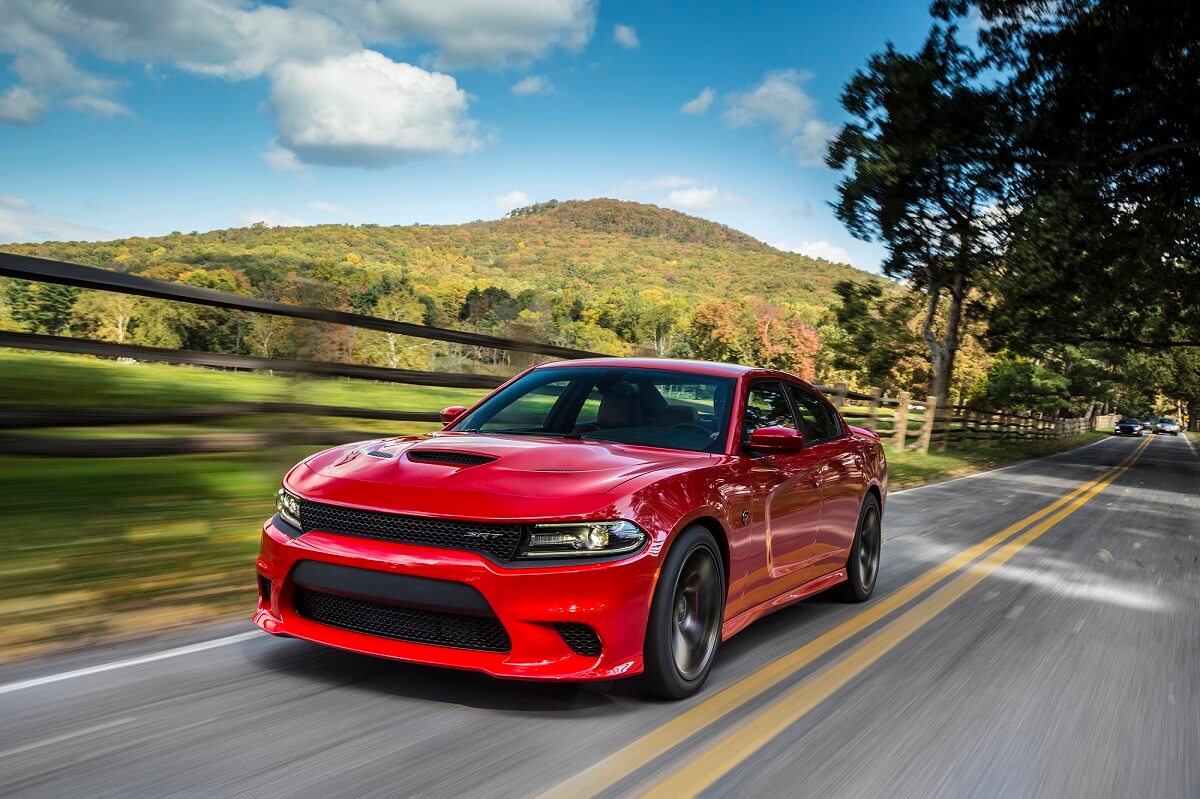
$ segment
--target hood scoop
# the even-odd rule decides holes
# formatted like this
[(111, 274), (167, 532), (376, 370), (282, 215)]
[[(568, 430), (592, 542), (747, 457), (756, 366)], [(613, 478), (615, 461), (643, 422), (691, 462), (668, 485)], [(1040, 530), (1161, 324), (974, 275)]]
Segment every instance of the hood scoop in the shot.
[(496, 461), (496, 457), (474, 453), (436, 449), (410, 449), (406, 454), (409, 460), (421, 463), (437, 463), (461, 466), (474, 466)]

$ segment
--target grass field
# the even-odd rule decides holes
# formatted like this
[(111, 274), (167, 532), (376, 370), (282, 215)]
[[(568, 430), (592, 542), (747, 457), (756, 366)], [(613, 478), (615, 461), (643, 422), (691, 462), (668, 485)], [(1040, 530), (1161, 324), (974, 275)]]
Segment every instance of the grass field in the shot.
[[(248, 616), (254, 597), (254, 560), (262, 521), (273, 512), (273, 495), (285, 470), (315, 447), (291, 447), (249, 453), (148, 458), (97, 459), (0, 457), (0, 495), (5, 497), (4, 525), (0, 529), (0, 659), (11, 659), (49, 649), (138, 634), (183, 623)], [(67, 356), (0, 354), (0, 407), (172, 407), (238, 401), (288, 401), (425, 411), (473, 400), (480, 392), (395, 386), (344, 380), (309, 380), (156, 365), (114, 363)], [(938, 480), (1074, 447), (1103, 434), (1054, 441), (1014, 442), (925, 455), (889, 453), (892, 489)], [(201, 424), (184, 427), (110, 428), (89, 431), (94, 435), (192, 435), (210, 429)], [(429, 426), (347, 420), (320, 420), (324, 425), (409, 433)], [(236, 424), (262, 424), (258, 418)]]

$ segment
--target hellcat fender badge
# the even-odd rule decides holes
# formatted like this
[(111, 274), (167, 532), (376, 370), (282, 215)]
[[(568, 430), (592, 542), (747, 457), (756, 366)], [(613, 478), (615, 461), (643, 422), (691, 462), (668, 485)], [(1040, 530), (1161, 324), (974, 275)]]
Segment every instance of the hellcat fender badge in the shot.
[(747, 524), (750, 518), (750, 510), (747, 508), (742, 512), (741, 517), (741, 521), (743, 525)]

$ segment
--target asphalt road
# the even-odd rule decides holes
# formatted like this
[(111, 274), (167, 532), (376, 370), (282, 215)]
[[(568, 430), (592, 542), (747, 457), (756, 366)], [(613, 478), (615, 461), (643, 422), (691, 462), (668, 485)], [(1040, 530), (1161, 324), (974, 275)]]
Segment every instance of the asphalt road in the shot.
[(0, 797), (337, 797), (582, 795), (916, 797), (1200, 797), (1200, 459), (1183, 437), (1150, 440), (1117, 439), (990, 474), (892, 495), (885, 516), (884, 565), (875, 599), (857, 607), (817, 598), (777, 613), (726, 643), (704, 694), (682, 703), (647, 702), (622, 682), (603, 689), (493, 681), (483, 676), (397, 664), (257, 634), (246, 623), (0, 668)]

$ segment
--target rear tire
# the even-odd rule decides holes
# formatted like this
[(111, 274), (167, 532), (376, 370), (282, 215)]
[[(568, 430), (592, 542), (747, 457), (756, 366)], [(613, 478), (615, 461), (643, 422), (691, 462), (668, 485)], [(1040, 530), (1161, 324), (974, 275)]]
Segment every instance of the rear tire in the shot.
[(711, 532), (702, 526), (694, 525), (684, 530), (667, 553), (652, 599), (644, 647), (644, 670), (641, 680), (643, 690), (650, 696), (674, 700), (690, 696), (699, 690), (707, 678), (719, 647), (726, 601), (725, 577), (719, 548)]
[(850, 602), (863, 602), (870, 598), (876, 584), (880, 567), (882, 535), (881, 524), (881, 512), (878, 499), (872, 494), (868, 494), (863, 506), (846, 567), (848, 578), (846, 582), (839, 586), (841, 598)]

